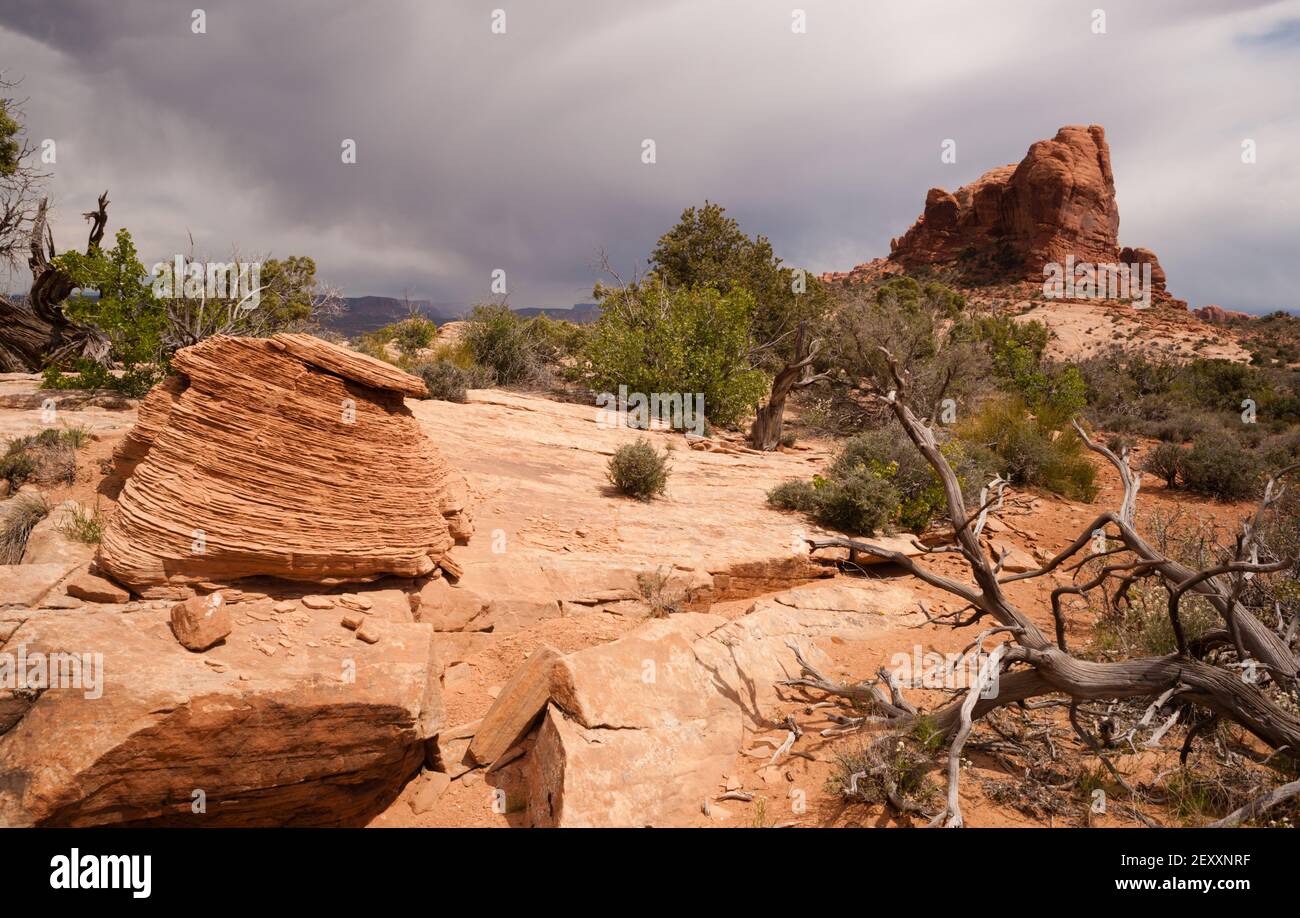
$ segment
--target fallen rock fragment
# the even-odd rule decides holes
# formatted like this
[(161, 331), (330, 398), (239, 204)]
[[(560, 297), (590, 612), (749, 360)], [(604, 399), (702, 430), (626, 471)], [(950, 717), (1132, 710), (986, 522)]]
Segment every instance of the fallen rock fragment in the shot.
[(127, 603), (130, 599), (130, 593), (107, 579), (90, 573), (84, 573), (76, 576), (68, 582), (65, 589), (68, 595), (92, 602), (109, 604), (118, 603)]
[(419, 785), (410, 800), (410, 807), (415, 814), (419, 815), (429, 811), (450, 786), (452, 778), (444, 772), (430, 771), (424, 774), (419, 781)]
[(191, 651), (202, 652), (222, 641), (231, 633), (232, 628), (229, 611), (221, 593), (217, 592), (204, 597), (192, 597), (173, 606), (171, 613), (171, 624), (173, 632), (180, 643)]
[(361, 627), (365, 620), (365, 616), (361, 613), (353, 612), (344, 615), (341, 621), (342, 627), (355, 631)]
[(313, 595), (302, 597), (301, 601), (304, 607), (313, 610), (326, 610), (334, 608), (334, 604), (333, 600), (325, 596)]
[(484, 717), (469, 747), (469, 754), (474, 761), (487, 766), (493, 765), (525, 735), (542, 712), (550, 696), (551, 671), (560, 657), (559, 652), (550, 646), (543, 646), (531, 654), (500, 691), (492, 706)]

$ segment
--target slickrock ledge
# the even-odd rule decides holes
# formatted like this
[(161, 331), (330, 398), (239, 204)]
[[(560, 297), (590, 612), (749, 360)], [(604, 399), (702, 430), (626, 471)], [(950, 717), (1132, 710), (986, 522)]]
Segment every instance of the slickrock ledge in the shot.
[(325, 584), (369, 580), (385, 575), (416, 576), (430, 574), (455, 540), (465, 541), (472, 529), (463, 501), (464, 484), (437, 452), (403, 402), (403, 396), (425, 394), (422, 382), (384, 363), (307, 335), (278, 335), (270, 339), (216, 337), (177, 352), (172, 364), (176, 375), (152, 390), (140, 407), (140, 421), (115, 454), (124, 481), (118, 505), (106, 529), (98, 558), (99, 569), (145, 597), (183, 597), (192, 583), (227, 582), (258, 575)]
[[(76, 678), (68, 685), (0, 690), (0, 827), (132, 825), (173, 826), (359, 826), (384, 809), (422, 765), (426, 744), (444, 724), (438, 653), (430, 625), (386, 621), (374, 623), (384, 640), (373, 646), (342, 637), (336, 620), (300, 614), (272, 615), (270, 600), (236, 606), (241, 620), (253, 613), (276, 622), (240, 624), (230, 640), (199, 655), (176, 642), (166, 610), (0, 613), (0, 653), (47, 661)], [(251, 639), (256, 625), (282, 639), (272, 656)]]

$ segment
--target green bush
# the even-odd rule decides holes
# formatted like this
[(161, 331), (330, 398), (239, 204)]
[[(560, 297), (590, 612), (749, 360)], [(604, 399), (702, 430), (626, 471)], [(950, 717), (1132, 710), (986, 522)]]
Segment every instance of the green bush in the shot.
[(1091, 501), (1097, 494), (1095, 469), (1089, 461), (1079, 438), (1051, 411), (1044, 408), (1036, 415), (1030, 413), (1021, 399), (1015, 397), (986, 403), (975, 419), (963, 428), (962, 438), (992, 451), (999, 459), (1002, 471), (1012, 483), (1040, 486), (1071, 499)]
[(36, 434), (13, 439), (9, 443), (5, 453), (0, 459), (0, 479), (7, 479), (15, 489), (28, 481), (43, 484), (70, 483), (75, 480), (76, 462), (75, 456), (76, 448), (87, 440), (87, 435), (83, 427), (64, 430), (48, 428)]
[(1203, 436), (1183, 455), (1180, 470), (1186, 487), (1194, 492), (1221, 499), (1236, 500), (1251, 497), (1258, 491), (1260, 484), (1260, 471), (1256, 457), (1238, 442), (1225, 436)]
[(396, 324), (394, 338), (395, 342), (402, 353), (409, 356), (429, 347), (435, 339), (437, 327), (435, 322), (422, 316), (412, 316)]
[(644, 285), (606, 293), (600, 318), (592, 328), (583, 351), (588, 386), (595, 391), (616, 392), (621, 384), (634, 393), (703, 393), (706, 418), (715, 425), (736, 425), (767, 392), (768, 380), (761, 371), (750, 368), (750, 324), (754, 309), (754, 299), (743, 289), (724, 295), (711, 287), (668, 289), (653, 280)]
[(664, 492), (670, 472), (667, 450), (662, 454), (658, 453), (646, 438), (638, 438), (634, 443), (626, 444), (618, 449), (607, 465), (607, 477), (619, 492), (643, 501), (647, 501)]
[(7, 480), (15, 490), (34, 476), (36, 469), (36, 463), (24, 452), (15, 452), (11, 451), (0, 458), (0, 480)]
[(1156, 475), (1166, 482), (1167, 487), (1174, 489), (1177, 485), (1184, 454), (1183, 448), (1176, 443), (1162, 442), (1156, 446), (1143, 465), (1143, 469)]
[(534, 334), (536, 327), (526, 320), (522, 319), (505, 305), (478, 305), (473, 310), (465, 326), (462, 341), (478, 364), (493, 371), (497, 385), (510, 386), (527, 382), (538, 372), (541, 362)]
[(65, 314), (75, 322), (93, 325), (105, 333), (111, 344), (110, 357), (122, 370), (113, 374), (104, 366), (79, 357), (66, 366), (51, 365), (45, 371), (43, 386), (47, 388), (111, 388), (129, 395), (142, 395), (166, 374), (169, 356), (162, 341), (168, 322), (166, 304), (154, 295), (149, 276), (139, 260), (130, 233), (122, 228), (116, 235), (116, 246), (110, 250), (96, 248), (87, 254), (70, 250), (53, 261), (83, 291), (96, 290), (98, 297), (81, 296), (68, 298), (63, 307)]
[(424, 382), (429, 393), (429, 398), (465, 404), (467, 400), (467, 390), (471, 385), (470, 373), (448, 360), (437, 360), (418, 367), (418, 374)]
[(812, 510), (814, 502), (815, 492), (814, 486), (810, 481), (798, 479), (792, 479), (782, 482), (767, 492), (767, 503), (775, 509), (808, 512)]
[(814, 483), (812, 516), (821, 525), (848, 533), (866, 535), (877, 531), (888, 530), (899, 506), (900, 499), (899, 492), (888, 480), (867, 469), (858, 468), (840, 477), (829, 479), (817, 479)]

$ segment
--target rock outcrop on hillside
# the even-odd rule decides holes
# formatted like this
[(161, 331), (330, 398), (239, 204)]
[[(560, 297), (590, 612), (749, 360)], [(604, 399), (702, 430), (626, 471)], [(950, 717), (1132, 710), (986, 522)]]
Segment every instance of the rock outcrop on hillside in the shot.
[(1153, 251), (1142, 248), (1121, 248), (1118, 242), (1119, 216), (1109, 149), (1102, 126), (1062, 126), (1053, 139), (1034, 142), (1021, 162), (995, 168), (954, 192), (932, 187), (927, 194), (923, 213), (906, 233), (891, 241), (890, 256), (845, 272), (826, 275), (826, 280), (857, 280), (930, 266), (952, 267), (969, 280), (989, 281), (1042, 280), (1045, 263), (1065, 264), (1068, 258), (1087, 264), (1151, 264), (1153, 290), (1164, 298), (1165, 273)]
[(118, 473), (126, 479), (97, 557), (100, 570), (146, 597), (184, 596), (198, 582), (224, 583), (259, 575), (319, 583), (364, 581), (388, 574), (415, 576), (431, 573), (455, 540), (466, 541), (472, 529), (464, 501), (464, 483), (439, 455), (403, 402), (404, 395), (424, 395), (423, 383), (392, 366), (307, 335), (277, 335), (270, 339), (215, 337), (175, 354), (172, 378), (156, 387), (141, 404), (139, 422), (117, 451)]
[(1194, 316), (1204, 322), (1216, 325), (1226, 325), (1231, 320), (1252, 318), (1249, 314), (1238, 311), (1226, 310), (1217, 305), (1211, 304), (1192, 310)]

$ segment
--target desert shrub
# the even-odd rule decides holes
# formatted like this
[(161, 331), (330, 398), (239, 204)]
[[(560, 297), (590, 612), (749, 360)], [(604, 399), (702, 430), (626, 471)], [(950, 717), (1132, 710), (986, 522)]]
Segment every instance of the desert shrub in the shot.
[(72, 250), (57, 257), (54, 263), (70, 277), (78, 289), (97, 291), (98, 297), (83, 296), (71, 297), (64, 303), (63, 310), (72, 321), (93, 325), (105, 333), (111, 343), (110, 358), (122, 370), (114, 374), (107, 367), (84, 358), (78, 358), (66, 365), (51, 364), (45, 371), (43, 385), (47, 388), (110, 388), (131, 395), (142, 395), (166, 373), (169, 355), (162, 339), (168, 325), (166, 304), (153, 294), (149, 275), (139, 260), (130, 233), (123, 228), (117, 232), (115, 246), (109, 250), (97, 248), (85, 254)]
[(49, 508), (44, 498), (37, 494), (24, 493), (16, 496), (0, 507), (0, 564), (20, 564), (22, 559), (28, 539), (33, 528), (49, 514)]
[(601, 316), (589, 332), (582, 355), (586, 385), (598, 392), (615, 392), (624, 384), (630, 392), (703, 394), (706, 418), (714, 425), (735, 425), (754, 408), (767, 391), (768, 379), (750, 365), (750, 328), (755, 308), (753, 296), (740, 288), (724, 295), (712, 287), (668, 288), (652, 278), (644, 284), (604, 293)]
[(89, 443), (91, 439), (91, 433), (89, 429), (82, 425), (70, 425), (60, 428), (60, 439), (74, 449), (80, 449)]
[(1096, 496), (1095, 470), (1086, 455), (1081, 440), (1047, 407), (1032, 415), (1019, 397), (988, 401), (976, 417), (962, 428), (962, 439), (992, 451), (998, 458), (1004, 473), (1012, 483), (1040, 486), (1071, 499), (1090, 501)]
[[(909, 277), (891, 279), (875, 289), (853, 287), (837, 292), (841, 301), (827, 334), (827, 360), (851, 379), (870, 380), (885, 391), (893, 385), (888, 363), (879, 348), (884, 347), (909, 374), (913, 401), (926, 414), (936, 413), (940, 399), (951, 398), (959, 402), (976, 393), (984, 384), (989, 365), (985, 347), (964, 317), (965, 300), (958, 292), (934, 282), (923, 284)], [(843, 411), (851, 405), (845, 405), (830, 405), (832, 411)]]
[(786, 430), (782, 435), (780, 439), (780, 445), (786, 448), (790, 448), (794, 446), (797, 441), (797, 435), (795, 432)]
[(807, 512), (812, 509), (815, 492), (812, 482), (799, 479), (792, 479), (782, 482), (767, 492), (767, 501), (769, 505), (777, 509)]
[(939, 787), (928, 774), (933, 768), (933, 756), (942, 747), (943, 737), (930, 720), (922, 716), (911, 731), (904, 733), (887, 733), (865, 743), (856, 751), (838, 754), (825, 791), (852, 803), (882, 804), (896, 800), (916, 812), (935, 804), (940, 796)]
[(467, 400), (467, 390), (471, 384), (470, 372), (453, 363), (444, 359), (422, 364), (418, 369), (418, 374), (424, 382), (429, 393), (429, 398), (465, 404)]
[(540, 360), (533, 326), (504, 305), (478, 305), (473, 309), (464, 329), (462, 341), (477, 363), (493, 372), (496, 384), (503, 386), (517, 385), (529, 381), (539, 369)]
[(1242, 400), (1254, 396), (1258, 397), (1263, 386), (1260, 372), (1254, 368), (1227, 360), (1198, 358), (1187, 364), (1180, 380), (1180, 386), (1198, 406), (1211, 410), (1239, 412)]
[(1105, 446), (1117, 455), (1120, 455), (1126, 451), (1132, 449), (1136, 444), (1135, 439), (1125, 433), (1115, 433), (1108, 437)]
[(670, 581), (671, 571), (664, 566), (652, 571), (637, 572), (638, 591), (649, 607), (648, 618), (664, 618), (682, 611), (686, 597), (683, 591), (672, 588)]
[(608, 463), (607, 475), (611, 483), (622, 493), (640, 500), (647, 501), (664, 492), (670, 472), (667, 450), (661, 455), (646, 438), (638, 438), (634, 443), (626, 444), (618, 449)]
[(821, 525), (851, 534), (869, 534), (889, 527), (898, 509), (900, 498), (897, 489), (887, 480), (869, 469), (858, 468), (834, 478), (819, 478), (814, 481), (812, 516)]
[(59, 531), (74, 540), (87, 544), (99, 544), (102, 540), (104, 525), (104, 517), (97, 508), (85, 508), (79, 507), (64, 514), (59, 523)]
[(1191, 441), (1216, 426), (1215, 421), (1202, 412), (1186, 408), (1177, 408), (1165, 417), (1146, 426), (1146, 430), (1155, 438), (1168, 443), (1181, 444)]
[(1256, 457), (1235, 440), (1225, 436), (1203, 436), (1196, 440), (1191, 448), (1183, 455), (1180, 468), (1185, 485), (1191, 491), (1213, 497), (1232, 500), (1243, 499), (1254, 495), (1258, 489), (1260, 472)]
[(76, 444), (85, 442), (88, 434), (81, 428), (62, 430), (48, 428), (36, 434), (13, 439), (9, 442), (5, 455), (0, 458), (0, 478), (6, 478), (15, 488), (29, 481), (42, 484), (70, 483), (75, 480), (76, 462), (75, 458)]
[(1162, 442), (1156, 446), (1147, 458), (1143, 466), (1144, 470), (1151, 472), (1166, 482), (1167, 487), (1172, 488), (1177, 487), (1184, 451), (1182, 447), (1175, 443), (1169, 442)]
[(10, 452), (0, 458), (0, 479), (8, 481), (14, 490), (34, 476), (36, 469), (36, 465), (33, 459), (24, 452)]
[(1267, 471), (1276, 471), (1288, 466), (1300, 460), (1300, 429), (1294, 429), (1285, 433), (1273, 435), (1260, 444), (1258, 451), (1263, 468)]
[(395, 325), (393, 339), (402, 353), (409, 356), (429, 347), (436, 337), (437, 326), (435, 322), (422, 316), (411, 316)]
[(562, 320), (553, 319), (542, 313), (528, 321), (530, 336), (534, 342), (539, 359), (546, 363), (553, 364), (570, 360), (581, 352), (590, 331), (589, 327)]

